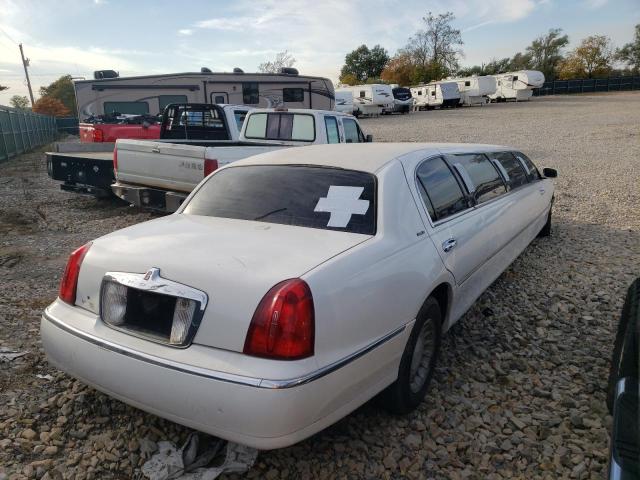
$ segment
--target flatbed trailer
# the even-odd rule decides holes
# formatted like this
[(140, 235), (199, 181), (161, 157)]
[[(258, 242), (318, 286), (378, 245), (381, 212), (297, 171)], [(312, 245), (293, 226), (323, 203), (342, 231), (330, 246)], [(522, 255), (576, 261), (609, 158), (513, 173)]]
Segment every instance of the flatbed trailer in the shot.
[(63, 182), (60, 186), (62, 190), (79, 193), (91, 194), (100, 197), (108, 197), (112, 195), (111, 186), (115, 179), (113, 165), (113, 146), (110, 151), (94, 152), (61, 152), (57, 151), (45, 153), (47, 161), (47, 171), (50, 178)]

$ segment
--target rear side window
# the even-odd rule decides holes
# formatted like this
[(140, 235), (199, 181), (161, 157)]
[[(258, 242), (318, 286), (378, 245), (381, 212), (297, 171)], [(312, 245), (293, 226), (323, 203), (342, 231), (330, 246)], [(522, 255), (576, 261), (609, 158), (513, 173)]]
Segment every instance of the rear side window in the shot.
[(147, 102), (131, 102), (124, 101), (120, 102), (104, 102), (103, 108), (105, 114), (113, 114), (117, 113), (120, 114), (143, 115), (149, 113), (149, 106)]
[(234, 113), (234, 118), (239, 132), (242, 128), (243, 124), (248, 112), (245, 110), (235, 110)]
[(259, 104), (259, 84), (256, 82), (243, 82), (243, 103), (248, 105), (255, 104)]
[(334, 168), (290, 165), (253, 165), (226, 168), (211, 176), (189, 201), (183, 213), (187, 214), (255, 221), (373, 235), (376, 231), (376, 180), (374, 175), (364, 172)]
[(338, 126), (337, 121), (335, 117), (326, 116), (324, 119), (325, 123), (326, 130), (327, 136), (327, 143), (332, 144), (341, 142), (340, 141)]
[(188, 99), (186, 95), (160, 95), (158, 98), (160, 113), (162, 113), (167, 105), (174, 103), (187, 103)]
[(416, 172), (419, 189), (430, 216), (433, 221), (440, 220), (468, 208), (468, 203), (461, 187), (451, 170), (442, 158), (438, 157), (427, 160), (420, 165)]
[(529, 181), (539, 180), (541, 177), (534, 163), (525, 155), (520, 152), (515, 152), (515, 155), (521, 163), (526, 170)]
[(528, 183), (528, 178), (525, 170), (521, 162), (516, 159), (512, 153), (508, 152), (498, 152), (490, 154), (491, 158), (496, 160), (502, 167), (508, 178), (506, 179), (510, 189), (514, 189)]
[(304, 102), (304, 90), (301, 88), (283, 88), (283, 102)]
[(365, 138), (358, 125), (353, 119), (349, 118), (343, 118), (343, 124), (345, 139), (345, 143), (361, 143), (365, 142)]
[(283, 112), (283, 113), (275, 112), (277, 113), (254, 113), (248, 117), (245, 133), (246, 138), (270, 140), (295, 141), (306, 141), (311, 142), (315, 141), (315, 121), (313, 116), (308, 114), (295, 114)]
[(458, 168), (462, 167), (472, 183), (469, 187), (477, 203), (482, 203), (492, 199), (506, 192), (505, 186), (497, 170), (484, 154), (463, 154), (461, 155), (455, 155), (454, 165)]

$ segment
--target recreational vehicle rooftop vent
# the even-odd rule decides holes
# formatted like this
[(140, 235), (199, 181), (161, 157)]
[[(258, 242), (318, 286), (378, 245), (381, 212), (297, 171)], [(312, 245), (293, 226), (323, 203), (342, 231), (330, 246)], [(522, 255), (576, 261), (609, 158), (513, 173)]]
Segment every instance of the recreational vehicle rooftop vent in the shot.
[(203, 73), (212, 73), (212, 71), (207, 67), (201, 67), (200, 72)]
[(233, 73), (237, 73), (240, 74), (245, 72), (241, 69), (242, 68), (237, 67), (236, 66), (233, 70)]
[(94, 71), (94, 79), (102, 79), (115, 78), (119, 77), (119, 73), (113, 70), (100, 70), (98, 71)]
[(280, 73), (283, 74), (295, 75), (299, 75), (299, 73), (297, 69), (292, 67), (283, 67), (280, 69)]

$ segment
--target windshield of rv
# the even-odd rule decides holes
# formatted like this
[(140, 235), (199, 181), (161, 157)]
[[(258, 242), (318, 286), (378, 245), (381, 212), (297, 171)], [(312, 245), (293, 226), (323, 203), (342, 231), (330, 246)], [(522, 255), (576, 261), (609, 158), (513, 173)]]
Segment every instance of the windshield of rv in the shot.
[(312, 114), (304, 114), (283, 112), (263, 113), (261, 112), (248, 115), (244, 136), (249, 139), (267, 140), (298, 141), (311, 142), (315, 141), (315, 120)]
[(376, 230), (376, 180), (374, 175), (365, 172), (335, 168), (300, 165), (250, 165), (225, 168), (209, 177), (197, 191), (183, 210), (186, 214), (246, 220), (374, 235)]
[(410, 89), (401, 87), (397, 87), (399, 88), (394, 88), (392, 91), (394, 98), (402, 101), (409, 100), (411, 97), (411, 93)]

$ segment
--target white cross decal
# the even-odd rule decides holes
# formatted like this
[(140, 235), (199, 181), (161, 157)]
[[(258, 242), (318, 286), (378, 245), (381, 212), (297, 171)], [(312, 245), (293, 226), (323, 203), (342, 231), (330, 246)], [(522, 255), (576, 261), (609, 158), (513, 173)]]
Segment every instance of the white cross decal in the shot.
[(359, 199), (365, 187), (330, 186), (327, 196), (319, 198), (318, 202), (314, 209), (315, 212), (330, 212), (330, 218), (327, 227), (345, 228), (354, 214), (363, 215), (368, 211), (370, 201)]

